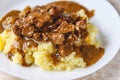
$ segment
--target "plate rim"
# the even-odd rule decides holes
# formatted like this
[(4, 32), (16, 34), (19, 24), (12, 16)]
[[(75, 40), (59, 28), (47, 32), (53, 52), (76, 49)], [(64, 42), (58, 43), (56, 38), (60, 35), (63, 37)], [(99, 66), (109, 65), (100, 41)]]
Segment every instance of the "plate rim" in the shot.
[[(101, 66), (98, 70), (102, 69), (102, 67), (103, 67), (110, 62), (111, 62), (112, 59), (113, 61), (113, 59), (117, 54), (120, 48), (120, 44), (119, 47), (119, 48), (116, 52), (114, 56), (113, 55), (110, 61), (108, 61), (105, 65)], [(12, 74), (9, 72), (3, 69), (2, 70), (0, 66), (0, 70), (1, 70), (11, 75), (21, 78), (22, 77), (18, 75), (13, 73)], [(108, 1), (106, 2), (111, 5), (111, 9), (112, 7), (117, 14), (118, 14), (119, 18), (120, 21), (120, 17), (118, 13), (114, 7), (113, 8), (113, 4), (112, 6)], [(90, 73), (85, 75), (85, 76), (90, 74), (96, 71), (96, 70)], [(24, 79), (24, 78), (23, 77), (23, 79)], [(105, 1), (106, 1), (106, 0), (105, 0)]]

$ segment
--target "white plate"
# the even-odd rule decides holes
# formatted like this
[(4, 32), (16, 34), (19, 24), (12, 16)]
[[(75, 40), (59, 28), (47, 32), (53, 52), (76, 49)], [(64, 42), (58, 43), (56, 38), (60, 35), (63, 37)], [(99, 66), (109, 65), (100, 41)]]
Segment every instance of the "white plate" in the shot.
[[(83, 69), (76, 69), (72, 71), (60, 72), (55, 72), (57, 71), (51, 72), (43, 71), (39, 68), (35, 66), (29, 67), (29, 68), (18, 66), (20, 65), (15, 64), (10, 61), (2, 54), (0, 54), (0, 69), (8, 73), (24, 79), (33, 80), (68, 80), (77, 78), (85, 76), (98, 70), (108, 63), (116, 54), (120, 47), (120, 17), (114, 8), (105, 0), (73, 0), (85, 6), (89, 9), (94, 9), (96, 10), (94, 18), (90, 21), (92, 22), (98, 27), (101, 32), (101, 39), (104, 45), (102, 46), (105, 47), (105, 54), (97, 63), (90, 67)], [(47, 3), (55, 0), (3, 0), (1, 1), (0, 2), (0, 17), (4, 15), (4, 13), (8, 12), (9, 10), (16, 9), (22, 9), (26, 6), (28, 5), (32, 6), (39, 5), (47, 4)]]

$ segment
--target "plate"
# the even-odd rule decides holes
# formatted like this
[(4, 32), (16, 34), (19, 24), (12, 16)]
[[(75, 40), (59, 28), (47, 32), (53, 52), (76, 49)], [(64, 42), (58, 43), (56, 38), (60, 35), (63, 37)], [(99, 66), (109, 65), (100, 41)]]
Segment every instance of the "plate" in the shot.
[[(120, 30), (120, 17), (116, 11), (112, 6), (113, 5), (109, 4), (106, 0), (73, 0), (76, 2), (83, 5), (89, 9), (94, 9), (95, 11), (95, 15), (91, 20), (91, 22), (95, 24), (95, 26), (97, 26), (100, 31), (100, 40), (102, 41), (103, 45), (102, 45), (105, 49), (106, 50), (104, 56), (95, 64), (89, 67), (82, 69), (76, 69), (72, 71), (44, 71), (39, 68), (35, 66), (29, 67), (30, 68), (23, 67), (19, 65), (13, 63), (9, 60), (7, 58), (4, 54), (1, 53), (0, 56), (0, 70), (5, 71), (5, 72), (20, 78), (30, 80), (41, 80), (39, 79), (46, 80), (59, 80), (57, 79), (64, 80), (69, 80), (82, 77), (92, 73), (100, 69), (113, 59), (113, 58), (117, 53), (120, 47), (120, 36), (119, 38)], [(56, 1), (54, 0), (2, 0), (0, 3), (0, 17), (1, 17), (7, 12), (13, 9), (17, 9), (22, 10), (25, 6), (29, 5), (32, 7), (36, 5), (43, 5), (53, 1)]]

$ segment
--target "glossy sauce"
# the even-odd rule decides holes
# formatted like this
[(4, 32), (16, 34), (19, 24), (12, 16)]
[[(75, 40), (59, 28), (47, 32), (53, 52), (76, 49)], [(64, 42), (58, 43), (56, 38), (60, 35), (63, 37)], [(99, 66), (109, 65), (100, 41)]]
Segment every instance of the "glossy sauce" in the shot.
[(87, 66), (93, 65), (95, 63), (103, 56), (105, 50), (102, 48), (97, 48), (93, 45), (84, 45), (82, 46), (81, 46), (80, 50), (83, 58), (86, 63)]
[(17, 10), (13, 10), (9, 12), (3, 16), (0, 20), (0, 34), (4, 29), (2, 25), (2, 23), (7, 17), (14, 16), (19, 16), (17, 15), (21, 12)]

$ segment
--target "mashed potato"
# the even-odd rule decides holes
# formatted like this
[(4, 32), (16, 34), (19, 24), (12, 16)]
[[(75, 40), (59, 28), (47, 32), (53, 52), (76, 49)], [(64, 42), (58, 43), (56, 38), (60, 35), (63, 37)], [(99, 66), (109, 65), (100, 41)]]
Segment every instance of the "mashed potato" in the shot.
[(100, 47), (100, 43), (96, 38), (98, 31), (98, 30), (93, 24), (89, 23), (87, 25), (87, 30), (89, 34), (86, 39), (86, 42), (92, 45), (95, 45), (97, 48)]
[(12, 32), (14, 31), (9, 31), (5, 30), (4, 32), (0, 34), (0, 41), (1, 39), (0, 44), (1, 44), (0, 47), (2, 51), (3, 49), (3, 53), (6, 54), (10, 51), (12, 47), (11, 46), (16, 39), (18, 37)]
[[(25, 61), (30, 64), (31, 64), (31, 63), (36, 65), (40, 67), (45, 70), (71, 70), (78, 67), (85, 67), (86, 65), (86, 64), (81, 56), (81, 59), (80, 57), (76, 57), (75, 54), (77, 53), (73, 52), (68, 56), (64, 58), (62, 58), (60, 59), (60, 63), (58, 65), (54, 65), (52, 62), (51, 58), (50, 57), (51, 53), (52, 55), (54, 51), (55, 53), (55, 49), (51, 42), (40, 42), (42, 43), (38, 43), (40, 44), (36, 47), (29, 48), (25, 50), (26, 54), (25, 55)], [(17, 36), (15, 36), (15, 35), (12, 31), (8, 31), (6, 30), (1, 34), (0, 35), (0, 50), (3, 51), (4, 54), (8, 54), (12, 47), (11, 47), (15, 40), (17, 40)], [(98, 41), (96, 39), (96, 35), (97, 31), (96, 27), (92, 26), (94, 25), (89, 23), (88, 25), (88, 29), (87, 27), (89, 34), (90, 35), (86, 38), (86, 42), (88, 43), (91, 44), (98, 46), (99, 46)], [(15, 51), (13, 56), (12, 57), (13, 62), (20, 64), (22, 64), (23, 59), (21, 53), (18, 53), (20, 52)]]

